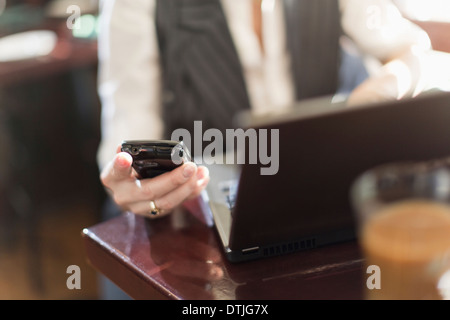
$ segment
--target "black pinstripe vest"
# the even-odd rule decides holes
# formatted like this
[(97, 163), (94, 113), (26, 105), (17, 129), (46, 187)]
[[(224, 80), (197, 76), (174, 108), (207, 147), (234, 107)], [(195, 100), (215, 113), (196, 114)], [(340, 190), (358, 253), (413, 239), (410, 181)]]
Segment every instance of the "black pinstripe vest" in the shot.
[[(222, 130), (233, 127), (232, 119), (237, 112), (250, 107), (240, 62), (219, 0), (157, 0), (156, 27), (162, 65), (164, 86), (163, 101), (163, 116), (166, 127), (166, 138), (170, 138), (171, 132), (179, 128), (185, 128), (192, 132), (194, 120), (203, 120), (203, 130), (214, 128)], [(297, 100), (335, 92), (337, 87), (339, 63), (339, 37), (341, 33), (339, 8), (337, 0), (284, 0), (288, 48), (290, 52), (293, 77), (295, 84)]]

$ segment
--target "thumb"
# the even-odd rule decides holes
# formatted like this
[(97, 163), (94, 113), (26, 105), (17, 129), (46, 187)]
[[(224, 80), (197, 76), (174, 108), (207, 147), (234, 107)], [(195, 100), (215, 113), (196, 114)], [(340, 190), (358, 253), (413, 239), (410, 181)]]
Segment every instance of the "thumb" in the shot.
[(122, 180), (129, 177), (131, 173), (132, 169), (132, 164), (133, 160), (130, 154), (129, 154), (125, 152), (119, 152), (121, 153), (117, 153), (113, 161), (112, 165), (111, 176), (112, 180)]

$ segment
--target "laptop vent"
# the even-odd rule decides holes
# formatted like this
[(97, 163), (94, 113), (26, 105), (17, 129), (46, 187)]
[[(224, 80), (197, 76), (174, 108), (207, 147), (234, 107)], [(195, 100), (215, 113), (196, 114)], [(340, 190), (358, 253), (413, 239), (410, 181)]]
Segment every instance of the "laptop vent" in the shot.
[(263, 254), (264, 256), (268, 256), (284, 254), (307, 249), (315, 248), (316, 244), (316, 239), (314, 238), (309, 238), (311, 239), (306, 239), (298, 241), (290, 242), (263, 248)]

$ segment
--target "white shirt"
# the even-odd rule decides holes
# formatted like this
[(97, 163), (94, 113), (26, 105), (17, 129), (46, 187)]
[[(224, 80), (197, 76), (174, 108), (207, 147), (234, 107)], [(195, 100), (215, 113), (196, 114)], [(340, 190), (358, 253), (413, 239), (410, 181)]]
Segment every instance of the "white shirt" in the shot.
[[(161, 69), (159, 62), (155, 23), (155, 0), (103, 0), (101, 4), (99, 47), (99, 94), (102, 105), (101, 125), (102, 129), (102, 138), (98, 154), (99, 167), (103, 167), (114, 155), (118, 145), (125, 139), (159, 139), (164, 131), (161, 115)], [(294, 97), (293, 81), (290, 71), (290, 58), (286, 48), (282, 0), (263, 0), (262, 9), (264, 53), (262, 51), (252, 25), (252, 0), (221, 0), (224, 11), (242, 66), (252, 109), (256, 112), (264, 112), (273, 108), (285, 108), (292, 104)], [(362, 53), (381, 61), (388, 60), (406, 47), (415, 44), (429, 47), (429, 39), (423, 31), (402, 17), (396, 6), (389, 0), (340, 0), (343, 29), (354, 42)]]

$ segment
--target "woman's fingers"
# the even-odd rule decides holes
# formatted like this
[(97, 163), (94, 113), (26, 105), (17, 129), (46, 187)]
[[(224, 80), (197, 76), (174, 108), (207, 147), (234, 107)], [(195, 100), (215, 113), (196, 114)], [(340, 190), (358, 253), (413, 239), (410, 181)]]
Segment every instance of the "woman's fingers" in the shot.
[(153, 209), (150, 204), (150, 200), (146, 200), (148, 201), (141, 201), (132, 203), (128, 205), (128, 210), (134, 213), (139, 215), (143, 215), (148, 217), (153, 218), (161, 217), (170, 213), (172, 211), (170, 210), (161, 208), (157, 200), (154, 200), (154, 204), (158, 209), (160, 214), (154, 215), (150, 213)]
[(207, 169), (203, 167), (199, 167), (196, 175), (191, 177), (188, 181), (175, 187), (171, 190), (162, 196), (156, 195), (155, 198), (150, 198), (130, 204), (130, 211), (138, 214), (147, 215), (150, 210), (151, 212), (150, 200), (152, 200), (161, 213), (157, 216), (165, 215), (186, 200), (198, 196), (205, 187), (209, 181), (209, 175)]
[(104, 185), (114, 193), (115, 200), (119, 205), (123, 205), (134, 202), (146, 200), (151, 200), (160, 197), (185, 183), (195, 174), (197, 169), (195, 163), (187, 163), (180, 167), (172, 171), (154, 178), (138, 180), (132, 173), (132, 168), (131, 166), (132, 160), (128, 153), (119, 153), (108, 167), (103, 170), (101, 178)]
[(131, 178), (132, 170), (132, 157), (127, 153), (122, 152), (117, 154), (111, 162), (107, 164), (107, 166), (102, 170), (100, 178), (103, 184), (110, 189), (113, 189), (115, 185)]
[(141, 195), (136, 195), (139, 200), (153, 200), (158, 198), (174, 190), (188, 182), (192, 177), (194, 177), (197, 171), (197, 166), (192, 162), (187, 162), (181, 166), (171, 171), (153, 178), (149, 179), (145, 179), (141, 180)]
[(209, 174), (209, 170), (205, 167), (203, 166), (199, 166), (197, 172), (197, 185), (195, 191), (186, 199), (189, 200), (198, 197), (208, 184), (210, 180)]
[(190, 162), (186, 163), (170, 172), (161, 175), (154, 178), (138, 180), (133, 173), (132, 164), (132, 157), (127, 153), (123, 152), (119, 152), (111, 162), (105, 168), (101, 174), (101, 180), (104, 185), (110, 192), (115, 202), (124, 209), (140, 214), (146, 215), (151, 210), (150, 201), (154, 202), (162, 215), (169, 212), (184, 201), (199, 195), (209, 181), (209, 171), (204, 167), (197, 167), (194, 163)]

